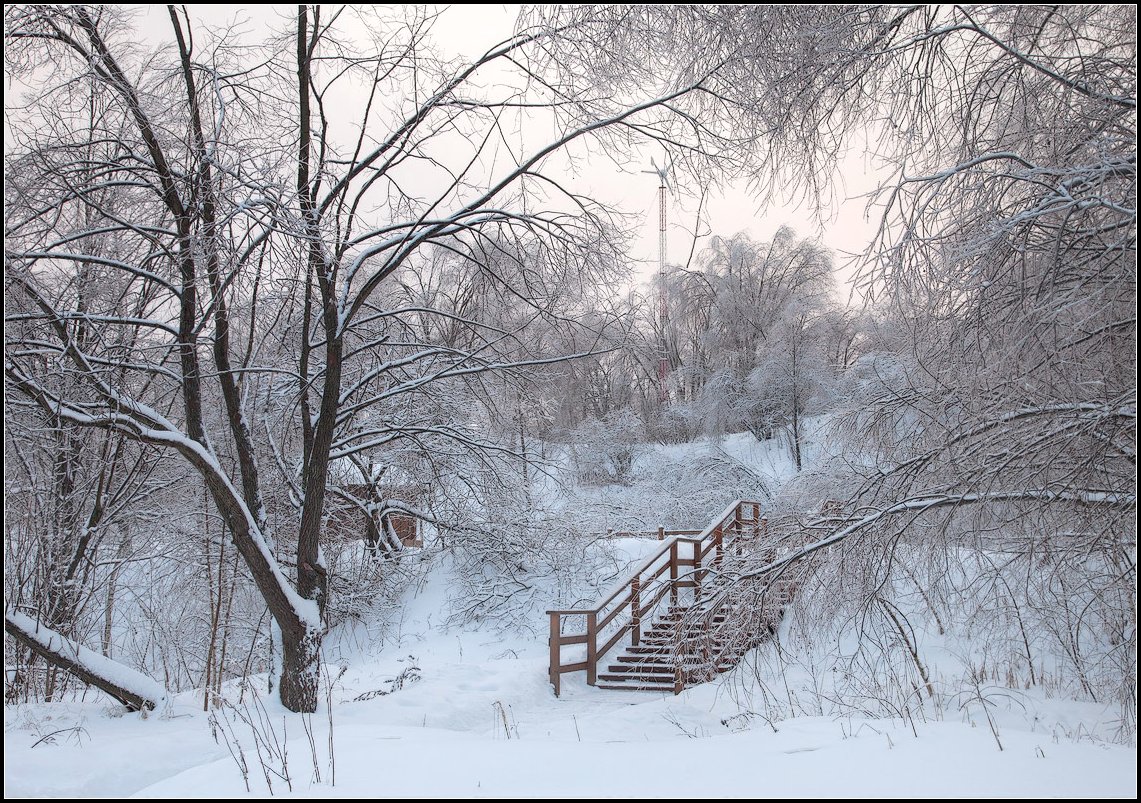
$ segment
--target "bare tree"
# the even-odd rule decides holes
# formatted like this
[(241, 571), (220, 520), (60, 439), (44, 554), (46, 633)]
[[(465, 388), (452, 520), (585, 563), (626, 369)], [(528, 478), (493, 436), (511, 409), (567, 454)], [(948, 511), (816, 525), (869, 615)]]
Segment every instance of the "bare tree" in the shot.
[[(106, 429), (177, 454), (199, 473), (282, 637), (281, 700), (290, 709), (313, 711), (329, 574), (320, 550), (330, 485), (337, 461), (364, 460), (393, 441), (420, 442), (427, 455), (444, 443), (481, 453), (505, 448), (442, 421), (423, 401), (481, 376), (519, 372), (576, 356), (520, 348), (538, 322), (572, 318), (578, 311), (564, 300), (617, 265), (618, 241), (605, 208), (563, 185), (558, 156), (576, 142), (623, 147), (637, 140), (662, 140), (693, 155), (716, 150), (718, 139), (670, 105), (709, 86), (710, 69), (609, 93), (544, 77), (538, 57), (559, 38), (597, 33), (580, 24), (528, 27), (464, 66), (443, 61), (431, 52), (432, 13), (416, 8), (390, 13), (298, 7), (285, 58), (194, 27), (185, 11), (169, 7), (170, 47), (150, 56), (133, 44), (126, 12), (111, 8), (35, 6), (6, 11), (9, 66), (37, 89), (13, 127), (20, 129), (5, 162), (22, 179), (8, 218), (8, 292), (22, 298), (46, 334), (36, 342), (70, 384), (55, 383), (25, 354), (30, 343), (10, 340), (6, 358), (7, 385), (71, 426)], [(454, 252), (492, 295), (513, 300), (508, 320), (493, 324), (433, 306), (392, 305), (388, 287), (428, 268), (430, 245)], [(262, 463), (276, 462), (298, 508), (271, 530)], [(81, 304), (79, 269), (96, 264), (115, 290), (97, 313)], [(109, 335), (91, 343), (77, 338), (68, 323), (96, 319)], [(287, 579), (277, 556), (282, 544), (295, 545), (295, 580)], [(440, 338), (415, 335), (432, 318), (456, 330)], [(107, 336), (125, 331), (133, 338), (109, 352)], [(82, 114), (78, 96), (95, 99), (99, 115)], [(357, 48), (339, 33), (352, 28), (369, 41)], [(364, 83), (349, 121), (344, 99)], [(297, 452), (285, 451), (292, 426), (301, 431)], [(276, 419), (258, 412), (274, 408), (289, 413)], [(484, 76), (498, 70), (494, 87), (485, 89)]]
[[(756, 242), (741, 233), (730, 238), (714, 237), (709, 247), (697, 257), (694, 269), (675, 269), (670, 276), (668, 337), (677, 393), (675, 419), (691, 411), (693, 430), (684, 433), (691, 437), (701, 430), (718, 435), (745, 428), (770, 437), (774, 426), (783, 426), (802, 414), (813, 391), (807, 374), (817, 375), (817, 348), (810, 343), (825, 329), (814, 322), (810, 336), (807, 321), (822, 321), (829, 306), (828, 291), (833, 286), (832, 263), (828, 253), (815, 241), (797, 238), (791, 228), (781, 227), (770, 242)], [(804, 313), (797, 349), (790, 350), (792, 321), (800, 311)], [(791, 405), (787, 393), (792, 375), (801, 383)], [(801, 362), (791, 374), (788, 368), (788, 357)]]
[(786, 433), (796, 469), (801, 472), (804, 461), (803, 451), (806, 438), (806, 416), (824, 410), (839, 369), (830, 360), (826, 348), (830, 340), (827, 331), (835, 317), (818, 298), (816, 303), (791, 303), (773, 324), (773, 331), (762, 357), (748, 379), (748, 392), (743, 404), (753, 429), (778, 430)]
[(863, 567), (865, 600), (876, 599), (920, 572), (916, 562), (938, 552), (948, 567), (969, 560), (975, 574), (956, 580), (995, 588), (1015, 614), (1008, 647), (1033, 677), (1037, 649), (1064, 656), (1080, 694), (1119, 700), (1125, 739), (1136, 729), (1136, 603), (1129, 590), (1136, 582), (1136, 86), (1135, 20), (1125, 7), (952, 7), (899, 9), (872, 49), (842, 55), (849, 69), (859, 67), (870, 113), (885, 133), (883, 156), (897, 160), (900, 172), (885, 192), (885, 220), (862, 275), (865, 292), (880, 302), (886, 330), (859, 371), (862, 380), (845, 425), (857, 445), (851, 460), (831, 475), (850, 500), (844, 520), (780, 565), (852, 540), (833, 557)]
[[(898, 631), (879, 600), (891, 588), (906, 551), (924, 545), (953, 564), (959, 548), (969, 548), (984, 581), (1004, 592), (1009, 582), (1020, 614), (1041, 613), (1037, 623), (1067, 656), (1085, 694), (1115, 694), (1122, 704), (1126, 736), (1135, 726), (1136, 599), (1128, 593), (1136, 578), (1136, 21), (1126, 6), (848, 6), (777, 10), (754, 7), (591, 8), (542, 12), (548, 16), (614, 26), (616, 47), (599, 52), (585, 43), (570, 59), (609, 87), (629, 70), (652, 72), (720, 61), (728, 105), (703, 105), (701, 121), (730, 118), (757, 158), (753, 163), (759, 191), (775, 186), (816, 190), (848, 134), (863, 131), (897, 172), (884, 190), (881, 235), (864, 258), (863, 288), (893, 332), (868, 347), (880, 349), (854, 366), (858, 386), (847, 429), (859, 444), (851, 460), (830, 473), (833, 491), (851, 499), (843, 520), (800, 551), (747, 572), (766, 576), (829, 548), (866, 578), (858, 603)], [(1019, 589), (1011, 581), (1014, 565), (1025, 572)], [(1095, 668), (1107, 668), (1099, 683), (1088, 682)]]

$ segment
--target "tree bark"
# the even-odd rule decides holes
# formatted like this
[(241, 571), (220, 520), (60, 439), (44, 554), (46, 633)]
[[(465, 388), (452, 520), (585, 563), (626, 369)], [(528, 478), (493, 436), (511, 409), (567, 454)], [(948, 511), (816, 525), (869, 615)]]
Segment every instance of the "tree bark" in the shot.
[(287, 634), (282, 630), (282, 668), (279, 692), (282, 704), (290, 710), (300, 712), (314, 712), (317, 706), (318, 694), (320, 637), (316, 633), (308, 632), (298, 637)]

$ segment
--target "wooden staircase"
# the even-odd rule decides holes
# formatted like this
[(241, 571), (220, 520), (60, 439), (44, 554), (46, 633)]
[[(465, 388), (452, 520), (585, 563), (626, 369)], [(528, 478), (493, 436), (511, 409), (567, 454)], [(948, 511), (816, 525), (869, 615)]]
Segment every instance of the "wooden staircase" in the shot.
[[(550, 610), (550, 680), (558, 696), (563, 673), (585, 670), (588, 684), (599, 688), (680, 693), (687, 685), (704, 682), (736, 666), (742, 656), (775, 630), (798, 585), (787, 574), (771, 582), (729, 583), (724, 579), (733, 575), (734, 564), (743, 559), (771, 560), (777, 556), (777, 547), (770, 542), (767, 519), (761, 516), (761, 502), (738, 500), (702, 531), (667, 531), (665, 543), (592, 609)], [(579, 655), (564, 655), (564, 647), (578, 647)], [(571, 630), (575, 621), (584, 621), (583, 632)]]
[[(711, 648), (721, 651), (728, 645), (722, 640), (710, 639), (701, 631), (697, 621), (687, 618), (689, 607), (670, 607), (666, 614), (658, 617), (643, 635), (639, 644), (626, 646), (606, 671), (598, 674), (598, 688), (676, 692), (679, 675), (684, 685), (693, 682), (699, 682), (698, 677), (711, 668), (716, 672), (728, 671), (737, 663), (724, 654), (716, 664), (709, 665), (707, 651)], [(722, 625), (727, 621), (725, 612), (721, 612), (713, 620), (715, 625)]]

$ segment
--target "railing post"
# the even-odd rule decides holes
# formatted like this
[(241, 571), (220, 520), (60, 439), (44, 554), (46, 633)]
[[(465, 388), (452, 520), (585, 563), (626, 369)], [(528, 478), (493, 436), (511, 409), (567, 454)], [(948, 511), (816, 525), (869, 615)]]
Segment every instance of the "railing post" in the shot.
[(586, 668), (588, 685), (592, 686), (596, 685), (597, 675), (597, 613), (593, 611), (586, 614), (587, 644)]
[(701, 571), (702, 548), (700, 539), (693, 542), (693, 561), (694, 603), (696, 603), (700, 597), (702, 576)]
[(549, 677), (554, 689), (554, 693), (557, 698), (560, 694), (561, 666), (561, 639), (560, 622), (561, 616), (553, 611), (550, 615), (550, 627), (549, 644), (550, 662)]
[(639, 577), (635, 576), (631, 581), (631, 608), (632, 630), (632, 643), (635, 647), (640, 643), (641, 629), (640, 600), (641, 581)]
[(713, 546), (714, 554), (713, 561), (714, 565), (720, 565), (722, 558), (724, 537), (723, 524), (718, 524), (714, 530)]
[(664, 526), (659, 526), (657, 529), (657, 537), (659, 541), (663, 541), (665, 536)]
[(675, 608), (678, 603), (678, 581), (679, 577), (678, 556), (678, 543), (676, 539), (671, 543), (670, 554), (670, 602), (671, 608)]
[[(709, 675), (708, 679), (712, 679), (713, 671), (712, 653), (710, 640), (712, 631), (708, 630), (701, 636), (701, 663), (703, 667)], [(710, 623), (710, 628), (712, 627), (712, 623)]]

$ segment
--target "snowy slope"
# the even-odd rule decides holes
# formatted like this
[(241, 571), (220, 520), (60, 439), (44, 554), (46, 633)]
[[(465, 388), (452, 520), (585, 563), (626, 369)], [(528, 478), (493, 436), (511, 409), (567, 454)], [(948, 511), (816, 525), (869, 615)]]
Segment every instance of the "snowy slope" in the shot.
[[(809, 716), (770, 723), (741, 711), (731, 685), (707, 684), (674, 696), (600, 691), (586, 687), (580, 675), (568, 675), (563, 698), (554, 698), (546, 679), (546, 646), (540, 638), (510, 638), (476, 629), (445, 631), (434, 625), (447, 594), (448, 573), (433, 571), (407, 604), (407, 617), (388, 643), (352, 654), (352, 646), (341, 645), (341, 664), (326, 667), (332, 679), (334, 773), (329, 763), (327, 710), (310, 718), (315, 748), (311, 749), (303, 717), (286, 712), (261, 694), (268, 720), (285, 746), (286, 766), (296, 796), (707, 796), (1133, 796), (1136, 789), (1136, 751), (1122, 746), (1068, 738), (1065, 734), (998, 724), (1001, 752), (985, 719), (968, 711), (954, 721), (904, 721)], [(183, 694), (168, 717), (111, 716), (106, 705), (66, 703), (6, 708), (5, 794), (13, 796), (108, 795), (223, 797), (245, 795), (245, 782), (222, 737), (216, 744), (201, 706)], [(268, 786), (253, 749), (253, 731), (231, 714), (231, 737), (246, 754), (251, 792), (266, 795)], [(275, 796), (289, 791), (282, 778), (271, 776)], [(402, 688), (387, 692), (402, 671), (407, 679)], [(36, 742), (53, 730), (55, 739)]]
[[(120, 715), (121, 706), (89, 701), (5, 707), (5, 796), (240, 797), (247, 794), (316, 797), (678, 797), (840, 796), (853, 797), (1136, 797), (1136, 749), (1102, 741), (1111, 707), (1029, 693), (988, 693), (985, 707), (960, 698), (903, 719), (874, 719), (825, 712), (814, 717), (804, 688), (821, 682), (796, 667), (774, 674), (772, 652), (763, 648), (723, 680), (669, 696), (588, 688), (581, 673), (565, 675), (563, 697), (555, 698), (547, 681), (547, 648), (541, 611), (529, 627), (509, 630), (494, 622), (446, 628), (454, 587), (453, 565), (443, 558), (423, 561), (422, 578), (409, 586), (395, 621), (335, 631), (325, 644), (327, 707), (308, 718), (282, 710), (259, 677), (241, 697), (234, 683), (226, 691), (233, 704), (208, 717), (198, 694), (177, 694), (165, 716)], [(775, 482), (788, 475), (787, 460), (775, 445), (738, 435), (721, 442), (664, 447), (647, 459), (675, 465), (719, 448)], [(924, 647), (934, 678), (959, 675), (962, 644), (924, 634)], [(612, 544), (619, 560), (634, 561), (657, 545), (656, 540), (623, 539)], [(763, 702), (749, 678), (756, 669), (788, 700)], [(633, 488), (613, 488), (611, 494), (629, 494)]]

